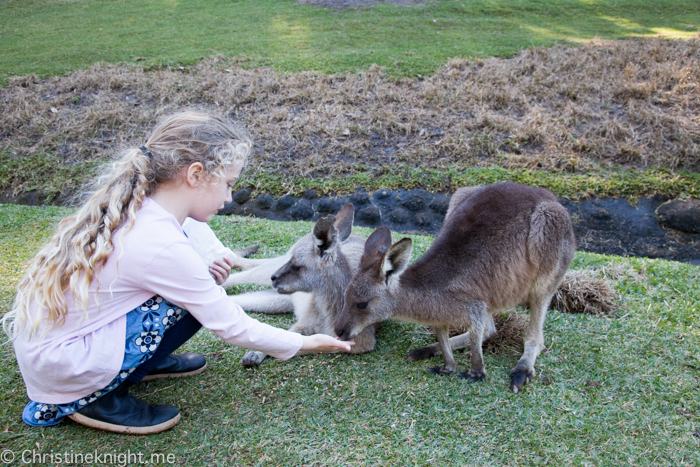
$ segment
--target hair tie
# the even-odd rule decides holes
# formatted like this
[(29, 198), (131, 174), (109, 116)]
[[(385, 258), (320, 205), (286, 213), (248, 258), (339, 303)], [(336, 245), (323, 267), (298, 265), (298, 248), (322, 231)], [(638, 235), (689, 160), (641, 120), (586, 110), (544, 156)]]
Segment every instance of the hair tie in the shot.
[(145, 155), (150, 159), (154, 158), (153, 157), (153, 156), (149, 149), (144, 145), (145, 146), (141, 146), (140, 149), (144, 155)]

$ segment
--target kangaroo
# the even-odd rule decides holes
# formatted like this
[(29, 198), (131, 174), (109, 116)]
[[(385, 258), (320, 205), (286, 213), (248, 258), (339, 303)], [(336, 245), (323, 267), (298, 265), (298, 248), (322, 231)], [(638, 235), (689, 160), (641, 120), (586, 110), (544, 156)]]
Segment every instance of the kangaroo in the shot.
[[(277, 312), (288, 309), (291, 303), (297, 321), (289, 330), (306, 335), (320, 333), (333, 335), (335, 322), (338, 314), (343, 308), (343, 296), (346, 287), (357, 270), (363, 251), (365, 239), (351, 234), (354, 217), (354, 206), (348, 203), (335, 215), (329, 215), (318, 220), (311, 233), (298, 240), (284, 256), (267, 260), (256, 260), (242, 259), (237, 265), (253, 267), (245, 272), (242, 280), (251, 280), (261, 277), (263, 271), (268, 272), (274, 266), (280, 266), (267, 278), (279, 293), (272, 291), (254, 292), (233, 297), (235, 301), (245, 309), (270, 310)], [(351, 353), (364, 353), (374, 349), (377, 324), (368, 327), (357, 335)], [(263, 352), (251, 351), (245, 354), (242, 360), (243, 366), (252, 367), (260, 365), (266, 356)], [(299, 297), (299, 293), (305, 293), (299, 298), (295, 298), (290, 302), (282, 302), (278, 297)], [(300, 352), (296, 355), (305, 355), (311, 352)], [(232, 282), (241, 281), (235, 277)], [(231, 276), (240, 276), (242, 272)]]
[[(453, 374), (456, 367), (451, 348), (456, 340), (467, 342), (471, 352), (471, 369), (459, 375), (471, 382), (486, 379), (481, 343), (495, 332), (493, 316), (505, 309), (522, 304), (529, 305), (530, 313), (522, 357), (511, 372), (510, 388), (516, 393), (535, 376), (534, 362), (544, 346), (543, 324), (548, 306), (575, 253), (575, 239), (569, 214), (552, 193), (544, 189), (506, 182), (486, 186), (461, 189), (453, 196), (445, 222), (434, 243), (422, 257), (408, 268), (412, 247), (411, 239), (405, 238), (392, 245), (390, 230), (381, 226), (367, 239), (358, 272), (346, 288), (344, 308), (334, 328), (340, 339), (352, 339), (365, 327), (392, 317), (434, 327), (445, 365), (430, 370), (436, 374)], [(450, 342), (448, 331), (450, 325), (468, 326), (469, 331)]]

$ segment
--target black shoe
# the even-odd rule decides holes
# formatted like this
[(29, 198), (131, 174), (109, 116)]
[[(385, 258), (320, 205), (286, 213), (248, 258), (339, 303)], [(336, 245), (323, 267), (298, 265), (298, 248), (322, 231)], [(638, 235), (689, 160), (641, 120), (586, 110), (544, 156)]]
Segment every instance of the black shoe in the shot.
[(134, 383), (126, 381), (117, 388), (88, 405), (84, 408), (69, 416), (73, 421), (92, 428), (125, 434), (154, 434), (168, 429), (179, 423), (180, 415), (176, 407), (168, 405), (160, 405), (152, 406), (129, 395), (129, 387)]
[(198, 374), (204, 371), (207, 365), (206, 359), (203, 355), (196, 353), (185, 353), (187, 354), (175, 355), (171, 354), (149, 372), (141, 381), (146, 381), (156, 379), (172, 377), (174, 378), (190, 376)]

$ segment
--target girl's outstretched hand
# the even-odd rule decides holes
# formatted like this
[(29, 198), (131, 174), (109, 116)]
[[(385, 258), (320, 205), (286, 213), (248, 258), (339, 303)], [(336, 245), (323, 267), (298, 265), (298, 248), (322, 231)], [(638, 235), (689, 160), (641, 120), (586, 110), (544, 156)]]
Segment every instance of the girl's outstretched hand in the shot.
[(325, 334), (316, 334), (311, 336), (303, 336), (303, 342), (301, 350), (308, 351), (328, 352), (345, 351), (351, 351), (351, 346), (355, 344), (354, 341), (341, 341)]
[(231, 270), (233, 266), (233, 260), (225, 258), (221, 260), (216, 260), (212, 266), (210, 266), (209, 271), (212, 275), (216, 281), (217, 285), (221, 285), (228, 279)]

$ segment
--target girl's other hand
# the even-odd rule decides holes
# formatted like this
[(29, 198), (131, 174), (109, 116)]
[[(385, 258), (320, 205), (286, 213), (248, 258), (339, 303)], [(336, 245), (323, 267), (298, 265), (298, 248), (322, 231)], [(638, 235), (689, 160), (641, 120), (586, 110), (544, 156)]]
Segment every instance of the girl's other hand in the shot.
[(329, 352), (344, 351), (348, 352), (351, 350), (351, 346), (355, 344), (354, 341), (341, 341), (325, 334), (317, 334), (310, 336), (303, 336), (303, 342), (301, 350), (308, 351)]
[(209, 270), (218, 285), (222, 285), (228, 278), (231, 270), (233, 266), (233, 260), (226, 258), (222, 260), (216, 260), (212, 266), (210, 266)]

